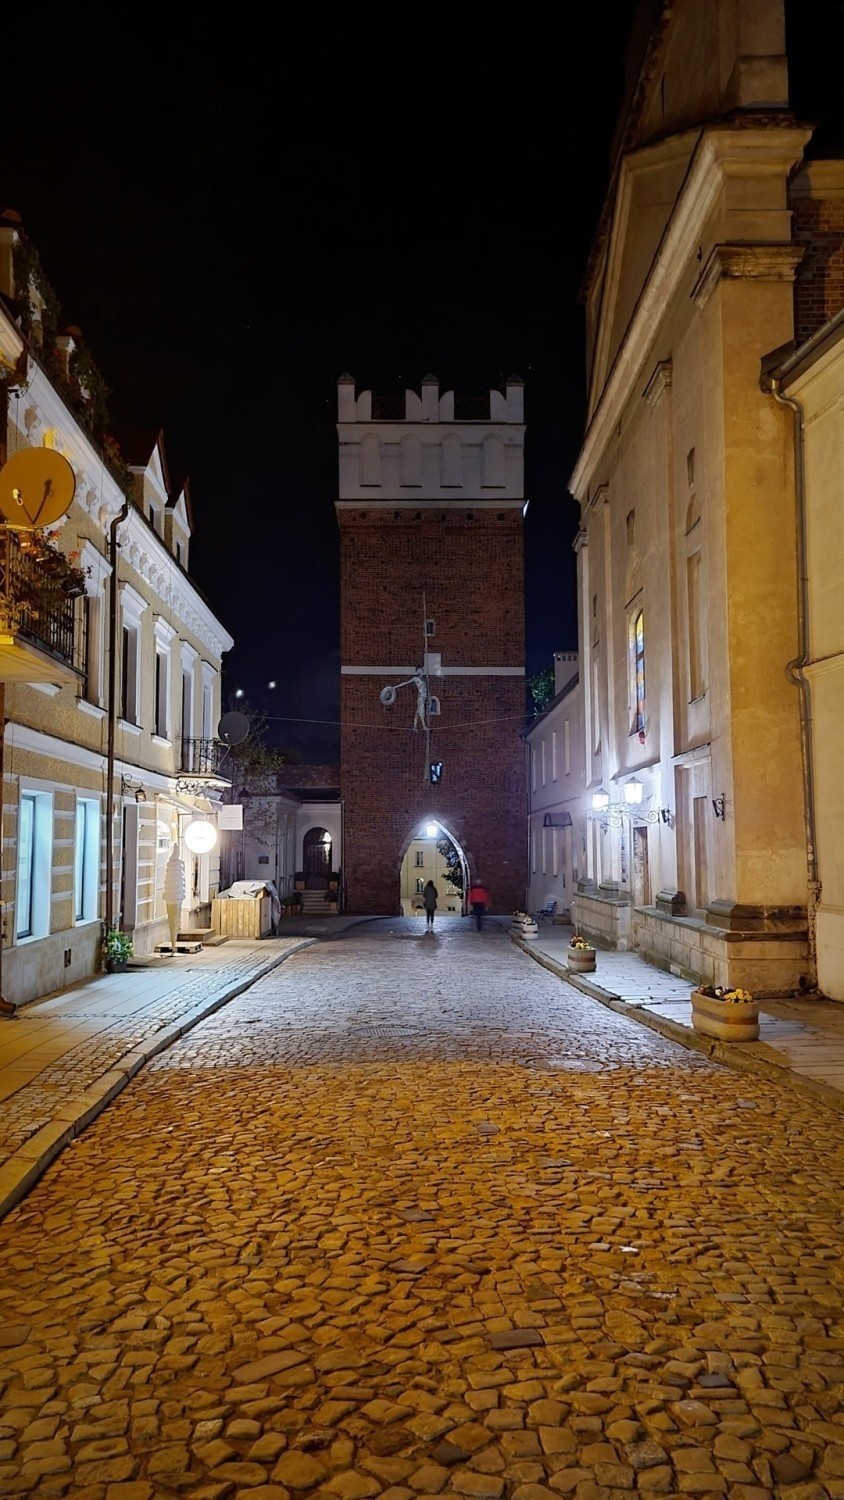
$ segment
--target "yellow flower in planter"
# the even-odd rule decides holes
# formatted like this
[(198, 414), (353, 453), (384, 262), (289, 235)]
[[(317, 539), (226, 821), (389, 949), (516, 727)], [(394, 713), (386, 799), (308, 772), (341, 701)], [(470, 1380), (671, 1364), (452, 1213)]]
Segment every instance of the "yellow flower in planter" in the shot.
[(594, 947), (589, 943), (580, 934), (575, 934), (570, 941), (570, 947), (582, 951), (594, 952)]
[(731, 988), (723, 986), (700, 986), (699, 993), (706, 997), (720, 1000), (726, 1003), (747, 1003), (753, 1001), (753, 995), (745, 989), (738, 987)]

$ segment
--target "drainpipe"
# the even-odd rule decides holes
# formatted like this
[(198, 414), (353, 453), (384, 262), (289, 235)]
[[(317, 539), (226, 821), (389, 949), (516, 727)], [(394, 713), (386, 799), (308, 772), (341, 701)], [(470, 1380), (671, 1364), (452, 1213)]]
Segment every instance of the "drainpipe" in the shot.
[(821, 887), (818, 877), (813, 749), (813, 732), (810, 684), (804, 674), (809, 658), (808, 585), (804, 434), (804, 411), (797, 399), (782, 394), (782, 375), (763, 375), (762, 389), (792, 413), (794, 438), (797, 566), (797, 637), (798, 653), (785, 667), (786, 677), (799, 691), (805, 841), (807, 852), (808, 979), (811, 989), (817, 989), (817, 948), (816, 919)]
[(117, 574), (118, 554), (117, 530), (127, 517), (130, 501), (124, 498), (123, 508), (111, 521), (109, 536), (109, 560), (111, 568), (109, 595), (109, 638), (107, 753), (106, 782), (106, 841), (105, 856), (106, 876), (105, 931), (110, 932), (114, 926), (114, 901), (113, 794), (116, 720), (116, 659), (118, 604), (118, 578)]

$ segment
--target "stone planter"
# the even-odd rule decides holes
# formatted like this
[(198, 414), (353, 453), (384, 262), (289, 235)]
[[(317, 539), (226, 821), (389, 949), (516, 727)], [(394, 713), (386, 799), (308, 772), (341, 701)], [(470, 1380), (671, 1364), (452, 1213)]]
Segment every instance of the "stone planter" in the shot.
[(567, 966), (571, 972), (585, 973), (596, 972), (596, 950), (575, 948), (570, 946), (567, 955)]
[(756, 1041), (759, 1037), (759, 1005), (755, 1000), (748, 1001), (726, 1002), (718, 998), (706, 996), (694, 989), (691, 994), (693, 1029), (700, 1034), (723, 1040), (734, 1042)]
[(110, 974), (126, 972), (128, 967), (128, 960), (125, 958), (106, 958), (105, 965), (106, 972)]
[(521, 923), (520, 933), (521, 937), (527, 939), (532, 939), (538, 937), (538, 925), (534, 919), (529, 918)]

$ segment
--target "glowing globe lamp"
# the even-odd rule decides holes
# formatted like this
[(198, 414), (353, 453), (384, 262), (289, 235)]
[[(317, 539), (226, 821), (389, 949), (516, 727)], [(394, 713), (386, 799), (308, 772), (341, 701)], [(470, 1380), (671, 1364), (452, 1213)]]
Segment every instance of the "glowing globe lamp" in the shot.
[(216, 845), (218, 840), (217, 829), (213, 823), (206, 819), (195, 819), (186, 826), (184, 833), (184, 841), (187, 847), (192, 853), (199, 854), (209, 853)]

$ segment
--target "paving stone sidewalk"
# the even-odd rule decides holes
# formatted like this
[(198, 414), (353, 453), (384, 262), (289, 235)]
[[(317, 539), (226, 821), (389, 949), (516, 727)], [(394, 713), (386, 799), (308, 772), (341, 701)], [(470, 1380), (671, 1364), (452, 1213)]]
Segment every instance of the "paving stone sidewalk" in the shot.
[(566, 977), (577, 989), (684, 1045), (733, 1067), (758, 1073), (844, 1111), (844, 1006), (825, 999), (764, 1000), (760, 1002), (760, 1040), (754, 1043), (725, 1043), (698, 1035), (692, 1028), (690, 982), (651, 965), (634, 953), (600, 950), (594, 975), (568, 974), (566, 954), (573, 928), (561, 925), (541, 926), (538, 938), (517, 944), (552, 971)]
[(125, 973), (102, 976), (23, 1006), (12, 1020), (0, 1020), (0, 1218), (23, 1196), (65, 1145), (100, 1113), (146, 1062), (203, 1019), (315, 939), (301, 934), (258, 942), (231, 942), (182, 958), (154, 959), (131, 966)]

